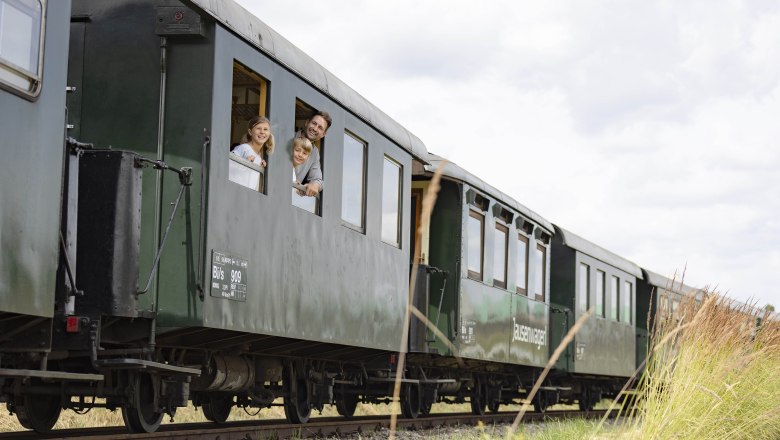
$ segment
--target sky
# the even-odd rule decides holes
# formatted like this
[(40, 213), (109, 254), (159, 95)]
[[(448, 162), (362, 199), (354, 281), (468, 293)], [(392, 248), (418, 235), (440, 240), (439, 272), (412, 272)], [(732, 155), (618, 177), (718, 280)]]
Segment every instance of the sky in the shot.
[(323, 2), (305, 0), (237, 0), (242, 5), (417, 136), (429, 150), (460, 165), (554, 223), (659, 274), (684, 278), (686, 285), (710, 288), (737, 300), (780, 306), (780, 290), (776, 285), (780, 267), (780, 2), (769, 0), (656, 1), (634, 0), (568, 0), (549, 2), (506, 0), (483, 2), (444, 0), (378, 2), (350, 0)]

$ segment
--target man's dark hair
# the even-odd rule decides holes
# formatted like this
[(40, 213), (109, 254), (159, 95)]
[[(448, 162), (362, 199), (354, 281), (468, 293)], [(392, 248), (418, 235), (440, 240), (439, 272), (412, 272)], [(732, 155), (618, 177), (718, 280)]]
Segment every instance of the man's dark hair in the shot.
[(318, 116), (322, 117), (325, 121), (326, 121), (327, 125), (326, 129), (329, 129), (332, 124), (332, 119), (328, 112), (324, 111), (316, 111), (310, 116), (309, 120), (313, 119), (313, 117)]

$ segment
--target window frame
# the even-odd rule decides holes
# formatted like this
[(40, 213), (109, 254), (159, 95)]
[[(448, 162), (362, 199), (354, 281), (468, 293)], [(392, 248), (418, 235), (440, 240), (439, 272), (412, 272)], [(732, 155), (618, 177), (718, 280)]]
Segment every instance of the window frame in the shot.
[[(509, 228), (498, 221), (495, 221), (494, 236), (494, 250), (493, 273), (493, 286), (506, 289), (508, 284), (508, 256)], [(497, 248), (496, 238), (499, 230), (502, 232), (504, 237), (503, 254), (503, 280), (497, 281), (495, 277), (496, 273), (496, 265), (495, 259)]]
[[(353, 133), (348, 130), (344, 130), (344, 147), (342, 151), (342, 202), (341, 217), (342, 225), (348, 228), (365, 234), (366, 230), (366, 193), (367, 187), (368, 143)], [(362, 187), (361, 191), (360, 212), (360, 225), (357, 225), (344, 218), (345, 194), (346, 185), (344, 180), (345, 172), (344, 161), (346, 157), (346, 141), (347, 135), (362, 146), (362, 164), (361, 168), (362, 174), (361, 181)]]
[[(380, 218), (380, 240), (384, 243), (397, 248), (402, 248), (402, 224), (403, 214), (402, 210), (403, 206), (403, 166), (400, 162), (385, 154), (382, 163), (382, 204)], [(398, 176), (397, 185), (395, 186), (397, 196), (396, 209), (397, 215), (395, 229), (396, 242), (390, 242), (384, 239), (384, 209), (385, 187), (384, 183), (386, 164), (390, 164), (398, 168)]]
[[(536, 241), (536, 250), (541, 252), (542, 257), (540, 262), (541, 266), (541, 273), (537, 275), (537, 279), (541, 278), (541, 296), (538, 292), (534, 291), (534, 297), (536, 301), (545, 302), (547, 294), (546, 284), (547, 266), (547, 248), (542, 242)], [(536, 287), (534, 285), (534, 290)]]
[(615, 275), (611, 275), (610, 282), (610, 309), (609, 318), (617, 322), (620, 322), (620, 277)]
[[(322, 217), (324, 209), (323, 205), (324, 191), (321, 190), (320, 193), (313, 197), (301, 198), (296, 199), (294, 187), (290, 185), (290, 204), (295, 207), (311, 214), (317, 217)], [(305, 128), (303, 124), (307, 121), (310, 116), (321, 109), (313, 106), (296, 95), (295, 100), (293, 124), (294, 131), (293, 136), (297, 135), (298, 132)], [(325, 160), (324, 148), (326, 143), (325, 141), (326, 136), (311, 144), (313, 148), (312, 155), (316, 148), (319, 158), (319, 162), (323, 180), (326, 181)], [(313, 203), (312, 209), (302, 203), (295, 203), (302, 200), (307, 201), (309, 205)]]
[(595, 308), (596, 306), (595, 314), (605, 319), (606, 315), (606, 272), (600, 269), (596, 269), (596, 295)]
[[(37, 26), (37, 29), (33, 28), (32, 31), (37, 30), (37, 33), (33, 32), (31, 37), (37, 34), (37, 48), (36, 71), (30, 71), (23, 67), (18, 65), (7, 59), (0, 56), (0, 68), (3, 72), (0, 75), (0, 89), (7, 91), (30, 101), (36, 101), (40, 95), (43, 83), (43, 68), (44, 60), (46, 20), (48, 0), (30, 0), (39, 4), (41, 14), (37, 21), (34, 20), (35, 16), (30, 16), (33, 20), (33, 26)], [(10, 81), (13, 78), (23, 81), (27, 81), (28, 85), (24, 88)], [(18, 3), (13, 0), (0, 0), (0, 5), (5, 4)], [(33, 48), (32, 44), (29, 49)], [(19, 11), (23, 13), (26, 11)]]
[(627, 317), (625, 313), (621, 313), (621, 321), (629, 324), (633, 324), (633, 289), (633, 284), (628, 280), (623, 280), (623, 286), (624, 288), (622, 292), (624, 297), (625, 302), (621, 300), (621, 305), (624, 311), (627, 311)]
[[(522, 242), (525, 244), (525, 251), (523, 257), (522, 255), (524, 266), (524, 288), (517, 284), (516, 287), (516, 292), (521, 295), (528, 296), (528, 283), (529, 263), (529, 259), (530, 239), (524, 234), (518, 231), (517, 250), (518, 250), (517, 254), (519, 259), (521, 253), (519, 243)], [(521, 262), (518, 261), (518, 268)], [(515, 281), (517, 282), (517, 278)]]
[[(467, 259), (466, 263), (469, 278), (479, 281), (483, 281), (484, 267), (484, 254), (485, 242), (484, 238), (485, 214), (482, 212), (475, 209), (469, 208), (469, 217), (479, 221), (480, 225), (480, 245), (479, 254), (480, 252), (479, 265), (480, 271), (478, 272), (471, 270), (470, 259), (470, 254), (467, 243), (466, 249), (467, 253), (466, 258)], [(466, 230), (469, 230), (468, 225)]]
[[(249, 120), (256, 116), (264, 116), (270, 119), (269, 115), (270, 105), (270, 93), (271, 81), (243, 62), (236, 58), (232, 58), (230, 121), (229, 145), (231, 148), (228, 154), (228, 181), (263, 195), (268, 195), (268, 185), (267, 168), (250, 162), (234, 154), (232, 147), (240, 145)], [(250, 106), (255, 105), (247, 103), (248, 90), (252, 89), (245, 84), (235, 82), (237, 70), (253, 80), (257, 80), (258, 101), (256, 111), (251, 112), (253, 116), (247, 119), (243, 119), (244, 113), (238, 106)], [(241, 167), (243, 172), (253, 171), (259, 174), (258, 186), (254, 187), (246, 185), (236, 180), (231, 179), (231, 167), (234, 163)], [(244, 88), (244, 103), (239, 103), (232, 100), (235, 96), (236, 88)], [(268, 151), (263, 151), (265, 161), (269, 160)], [(237, 137), (238, 141), (234, 141)]]
[[(585, 312), (590, 309), (591, 305), (591, 296), (590, 298), (591, 291), (590, 287), (591, 273), (591, 266), (584, 262), (579, 262), (578, 280), (579, 282), (578, 297), (581, 300), (578, 300), (579, 311)], [(585, 279), (583, 284), (582, 276), (583, 272), (583, 267), (585, 270)], [(581, 299), (584, 295), (585, 300), (584, 303), (584, 308), (580, 307), (583, 305)]]

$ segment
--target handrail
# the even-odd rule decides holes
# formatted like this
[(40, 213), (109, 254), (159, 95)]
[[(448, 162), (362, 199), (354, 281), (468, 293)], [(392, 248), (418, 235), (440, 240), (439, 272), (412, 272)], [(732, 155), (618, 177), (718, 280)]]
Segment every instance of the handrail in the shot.
[(234, 153), (230, 152), (229, 155), (230, 160), (238, 163), (262, 174), (263, 174), (265, 168)]

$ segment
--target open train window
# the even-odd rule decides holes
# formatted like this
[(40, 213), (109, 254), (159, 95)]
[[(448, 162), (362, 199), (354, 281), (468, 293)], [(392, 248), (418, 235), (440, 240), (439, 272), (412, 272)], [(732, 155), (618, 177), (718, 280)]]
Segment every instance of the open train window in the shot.
[(579, 277), (578, 300), (579, 310), (584, 312), (590, 308), (590, 266), (584, 263), (580, 263), (579, 268)]
[(506, 288), (507, 284), (506, 277), (507, 271), (508, 231), (507, 227), (497, 222), (495, 226), (494, 235), (494, 248), (493, 271), (493, 283), (495, 287)]
[(342, 198), (342, 219), (345, 225), (361, 232), (365, 232), (365, 196), (366, 174), (366, 156), (367, 144), (352, 134), (344, 132)]
[(483, 241), (484, 229), (484, 215), (473, 210), (469, 210), (469, 216), (467, 226), (467, 254), (468, 276), (473, 279), (482, 281), (483, 258), (484, 240)]
[(0, 87), (29, 99), (33, 99), (39, 95), (41, 86), (41, 75), (43, 60), (43, 50), (45, 10), (47, 0), (0, 0)]
[(595, 308), (596, 306), (595, 314), (598, 316), (605, 317), (605, 311), (605, 272), (598, 270), (596, 272), (596, 295)]
[[(301, 100), (296, 98), (295, 105), (295, 122), (294, 127), (295, 131), (294, 135), (300, 134), (309, 120), (319, 110)], [(323, 190), (318, 197), (300, 196), (297, 191), (293, 189), (291, 198), (292, 205), (317, 215), (321, 215)], [(319, 161), (320, 168), (323, 176), (323, 181), (325, 181), (324, 144), (324, 138), (314, 141), (312, 153)]]
[(624, 281), (623, 290), (622, 288), (621, 295), (620, 305), (621, 309), (620, 314), (620, 318), (621, 322), (632, 324), (633, 296), (633, 285), (628, 281)]
[(381, 231), (381, 238), (383, 242), (397, 247), (401, 247), (401, 207), (400, 203), (401, 199), (402, 181), (402, 166), (391, 158), (384, 156), (383, 169)]
[(267, 117), (268, 107), (268, 81), (255, 72), (238, 62), (233, 61), (233, 72), (230, 146), (229, 161), (229, 180), (245, 187), (264, 193), (266, 188), (266, 166), (268, 155), (274, 148), (274, 139), (271, 135), (262, 145), (255, 140), (251, 139), (251, 132), (255, 130), (263, 131), (266, 126), (270, 135), (271, 129), (270, 122), (258, 118)]
[(610, 293), (609, 318), (616, 321), (618, 320), (618, 316), (619, 304), (618, 305), (620, 291), (619, 293), (619, 278), (616, 276), (611, 276), (610, 280), (611, 282), (610, 289)]
[(545, 296), (546, 266), (546, 248), (541, 244), (537, 243), (536, 250), (536, 280), (534, 288), (535, 299), (538, 301), (545, 301)]
[(527, 295), (528, 265), (528, 249), (529, 239), (525, 235), (518, 233), (517, 248), (517, 256), (516, 287), (518, 294)]

